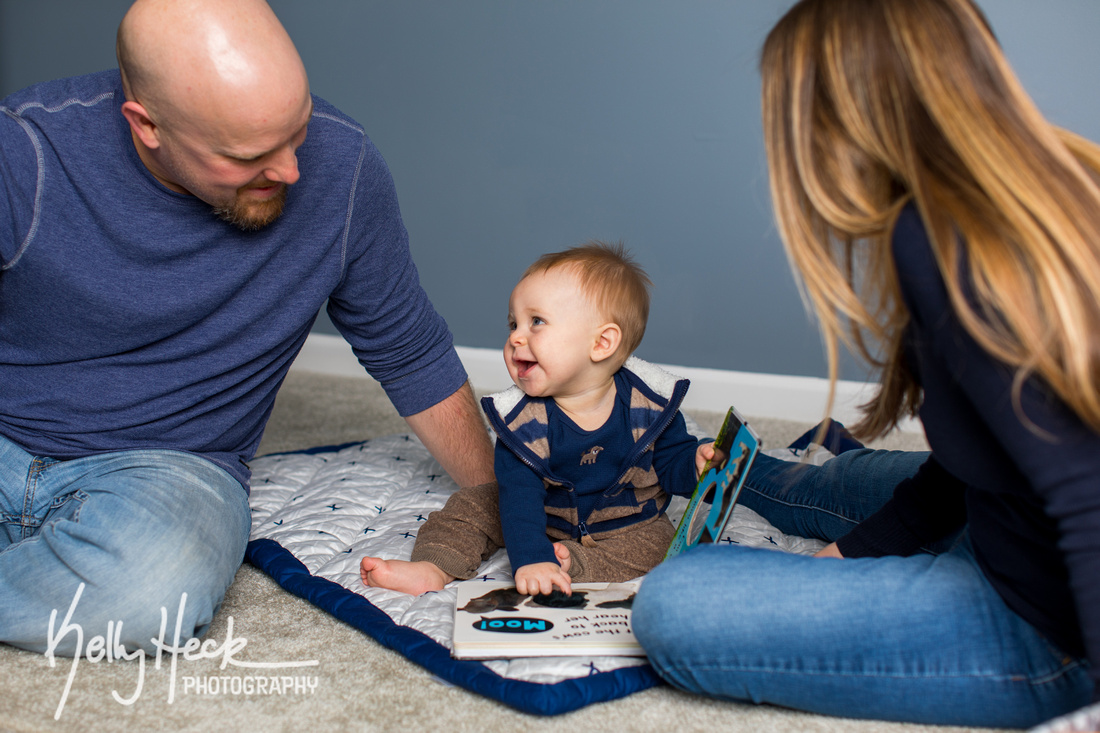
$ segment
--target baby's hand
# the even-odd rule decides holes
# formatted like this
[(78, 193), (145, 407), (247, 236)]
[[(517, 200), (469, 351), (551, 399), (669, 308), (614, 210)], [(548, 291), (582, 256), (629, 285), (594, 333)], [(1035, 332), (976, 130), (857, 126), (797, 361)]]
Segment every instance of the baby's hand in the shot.
[(696, 464), (696, 475), (697, 479), (701, 477), (708, 461), (713, 460), (716, 454), (713, 441), (703, 444), (698, 447), (695, 460)]
[(552, 592), (555, 585), (566, 595), (571, 595), (571, 583), (569, 575), (556, 562), (542, 562), (522, 566), (514, 574), (514, 579), (517, 591), (527, 595), (548, 594)]

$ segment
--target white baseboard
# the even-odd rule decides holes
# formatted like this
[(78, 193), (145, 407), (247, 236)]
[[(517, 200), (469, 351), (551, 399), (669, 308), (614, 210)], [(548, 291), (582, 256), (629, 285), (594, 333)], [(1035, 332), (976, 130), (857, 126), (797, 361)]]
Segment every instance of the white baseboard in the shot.
[[(741, 372), (660, 364), (667, 371), (691, 380), (691, 386), (683, 406), (687, 408), (720, 412), (733, 404), (746, 416), (774, 418), (816, 423), (824, 415), (829, 382), (822, 378)], [(337, 376), (370, 378), (358, 363), (347, 343), (339, 336), (311, 333), (292, 368)], [(474, 385), (478, 390), (497, 391), (510, 387), (511, 383), (499, 349), (455, 347)], [(846, 424), (858, 420), (858, 406), (871, 398), (875, 385), (851, 381), (838, 381), (836, 391), (836, 400), (831, 413), (834, 418)], [(906, 420), (899, 427), (906, 432), (921, 432), (920, 423), (914, 420)]]

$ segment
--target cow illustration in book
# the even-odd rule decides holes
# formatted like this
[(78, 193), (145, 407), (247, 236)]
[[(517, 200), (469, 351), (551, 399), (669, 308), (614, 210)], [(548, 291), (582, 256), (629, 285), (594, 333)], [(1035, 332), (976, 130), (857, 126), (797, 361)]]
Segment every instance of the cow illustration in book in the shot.
[(601, 609), (631, 609), (637, 585), (631, 584), (608, 584), (605, 588), (597, 590), (576, 590), (571, 595), (567, 595), (556, 589), (551, 593), (531, 596), (519, 593), (514, 587), (498, 588), (470, 600), (459, 610), (470, 613), (481, 614), (495, 611), (506, 612), (515, 612), (522, 606), (539, 606), (552, 608)]

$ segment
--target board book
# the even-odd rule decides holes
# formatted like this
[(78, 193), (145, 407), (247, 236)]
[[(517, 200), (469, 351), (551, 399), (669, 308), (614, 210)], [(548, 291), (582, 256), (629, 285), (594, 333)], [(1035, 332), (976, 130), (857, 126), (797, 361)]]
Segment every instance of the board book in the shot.
[(475, 579), (457, 583), (452, 656), (457, 659), (491, 659), (550, 656), (645, 656), (630, 626), (631, 605), (641, 581), (623, 583), (573, 583), (570, 597), (556, 590), (549, 595), (520, 595), (511, 581), (487, 581)]
[(761, 444), (758, 436), (734, 408), (730, 407), (714, 442), (715, 457), (705, 465), (701, 477), (681, 519), (665, 559), (669, 559), (701, 543), (713, 543), (718, 540), (728, 523), (742, 487)]

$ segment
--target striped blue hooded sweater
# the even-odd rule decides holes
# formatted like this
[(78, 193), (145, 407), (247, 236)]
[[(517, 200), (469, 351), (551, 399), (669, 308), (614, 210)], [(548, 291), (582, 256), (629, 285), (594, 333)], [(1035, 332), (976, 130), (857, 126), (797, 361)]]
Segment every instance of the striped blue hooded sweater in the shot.
[(598, 539), (625, 532), (633, 527), (660, 519), (670, 502), (670, 494), (691, 495), (695, 485), (695, 452), (699, 441), (688, 433), (679, 408), (690, 383), (632, 356), (615, 376), (619, 392), (616, 411), (628, 405), (629, 436), (616, 436), (629, 444), (617, 452), (626, 456), (612, 474), (617, 477), (607, 485), (581, 486), (551, 471), (551, 452), (560, 448), (551, 444), (550, 413), (554, 410), (552, 398), (527, 397), (517, 386), (482, 399), (482, 405), (497, 436), (495, 468), (500, 490), (501, 525), (513, 570), (535, 562), (555, 562), (552, 541), (571, 539), (591, 546)]

